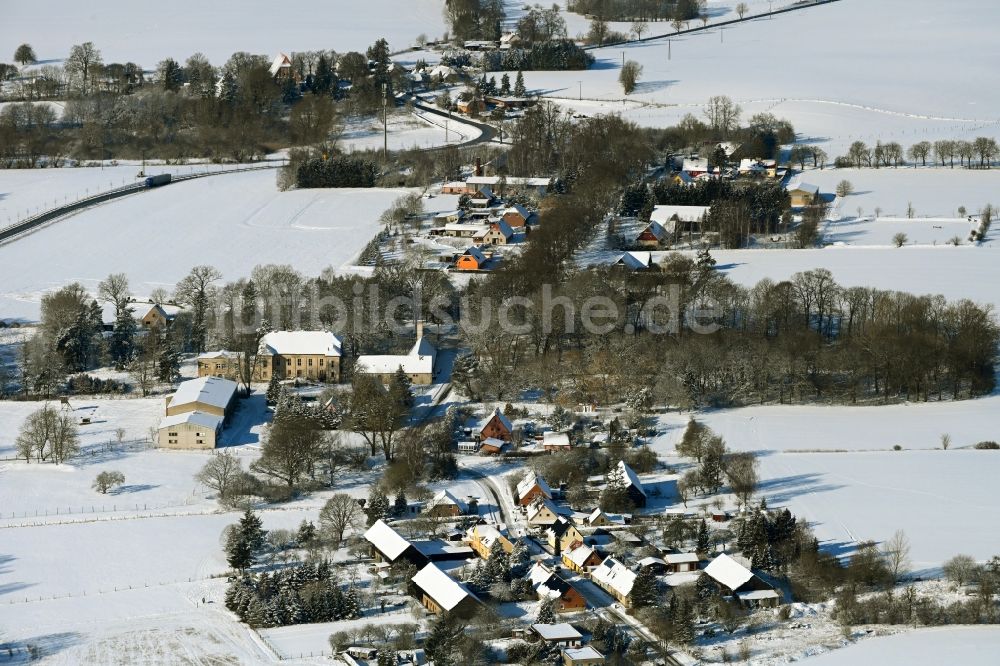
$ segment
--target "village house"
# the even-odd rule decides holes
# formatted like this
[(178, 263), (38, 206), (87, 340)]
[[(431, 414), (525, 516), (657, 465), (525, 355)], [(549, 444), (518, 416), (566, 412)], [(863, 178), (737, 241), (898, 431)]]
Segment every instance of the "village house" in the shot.
[(799, 181), (793, 181), (786, 186), (786, 191), (790, 198), (790, 205), (794, 208), (799, 208), (812, 205), (815, 199), (819, 194), (819, 188), (817, 186)]
[(466, 193), (466, 183), (463, 181), (450, 181), (441, 186), (441, 194), (456, 194), (460, 195)]
[(506, 208), (502, 214), (503, 220), (513, 228), (518, 228), (523, 227), (530, 221), (532, 214), (519, 204), (515, 203)]
[(564, 552), (570, 550), (578, 544), (584, 543), (584, 535), (572, 522), (563, 516), (559, 516), (546, 530), (546, 540), (553, 553), (558, 557)]
[(468, 505), (454, 496), (447, 490), (442, 490), (429, 501), (426, 506), (424, 512), (427, 515), (437, 518), (451, 518), (460, 516), (468, 513)]
[(603, 666), (606, 662), (603, 654), (591, 646), (587, 645), (576, 648), (569, 648), (563, 649), (561, 653), (563, 666)]
[(738, 172), (740, 176), (764, 178), (775, 178), (777, 175), (777, 164), (775, 160), (771, 159), (763, 159), (745, 158), (740, 161)]
[(491, 525), (483, 524), (476, 524), (469, 528), (466, 533), (469, 545), (483, 560), (488, 559), (491, 550), (496, 543), (499, 543), (503, 550), (508, 554), (512, 552), (514, 547), (513, 543), (498, 530)]
[(651, 247), (655, 248), (670, 241), (672, 234), (665, 229), (663, 225), (656, 221), (650, 221), (637, 236), (634, 241), (636, 245), (643, 247)]
[(613, 267), (626, 269), (632, 271), (641, 271), (650, 269), (653, 265), (652, 258), (652, 253), (648, 251), (627, 251), (618, 257), (612, 264)]
[(464, 251), (455, 261), (455, 269), (462, 271), (477, 271), (483, 269), (488, 260), (486, 256), (478, 246), (471, 246)]
[(432, 228), (429, 235), (436, 236), (441, 236), (455, 238), (462, 238), (475, 239), (477, 235), (482, 236), (486, 234), (489, 229), (489, 225), (472, 222), (456, 222), (452, 223), (448, 223), (442, 226)]
[(582, 544), (562, 553), (561, 559), (564, 565), (571, 570), (581, 574), (586, 574), (594, 567), (599, 566), (605, 557), (597, 550), (589, 545)]
[(162, 330), (171, 325), (182, 310), (180, 306), (171, 304), (141, 303), (136, 301), (135, 306), (130, 305), (133, 309), (133, 313), (136, 314), (144, 308), (146, 312), (137, 319), (144, 329), (157, 329)]
[(547, 526), (553, 524), (557, 519), (559, 515), (556, 505), (548, 498), (543, 495), (538, 497), (527, 507), (526, 518), (528, 524), (534, 526)]
[(474, 98), (466, 100), (458, 100), (456, 103), (456, 108), (460, 113), (468, 115), (478, 115), (484, 112), (486, 108), (483, 100)]
[(555, 612), (569, 612), (585, 610), (587, 605), (585, 599), (579, 591), (566, 581), (540, 562), (536, 562), (529, 573), (528, 578), (539, 600), (545, 600), (550, 599), (555, 600)]
[(287, 55), (283, 53), (278, 53), (273, 60), (269, 70), (270, 75), (277, 81), (293, 80), (298, 82), (298, 77), (293, 68), (293, 64), (291, 58)]
[(543, 477), (531, 472), (517, 484), (516, 489), (517, 503), (523, 507), (530, 505), (538, 498), (545, 498), (551, 500), (553, 496), (552, 490), (548, 485)]
[(505, 442), (510, 442), (513, 430), (513, 426), (510, 420), (503, 414), (499, 408), (495, 408), (492, 412), (479, 422), (475, 431), (481, 441), (489, 439), (498, 439)]
[(521, 38), (515, 31), (501, 34), (500, 43), (500, 49), (509, 49), (518, 45), (521, 43)]
[(565, 432), (556, 432), (548, 431), (543, 434), (543, 438), (542, 442), (544, 450), (551, 452), (568, 451), (571, 447), (571, 442), (569, 433)]
[(645, 491), (637, 475), (632, 468), (623, 461), (619, 461), (617, 467), (625, 484), (625, 489), (629, 499), (636, 508), (642, 508), (646, 506), (647, 496)]
[(681, 186), (690, 187), (694, 186), (697, 182), (695, 178), (685, 171), (681, 171), (674, 174), (670, 177), (672, 184)]
[(416, 325), (416, 334), (417, 338), (414, 345), (406, 355), (363, 355), (358, 357), (355, 366), (355, 372), (360, 374), (376, 376), (383, 384), (389, 384), (397, 372), (401, 370), (409, 379), (412, 384), (421, 385), (428, 385), (433, 383), (434, 372), (437, 353), (436, 348), (423, 336), (423, 321), (418, 321)]
[(591, 580), (627, 608), (631, 607), (631, 591), (637, 574), (616, 559), (609, 557), (591, 571)]
[(697, 553), (667, 553), (662, 558), (666, 565), (666, 573), (678, 573), (694, 571), (698, 571), (700, 559)]
[(613, 522), (605, 512), (599, 508), (597, 508), (586, 518), (587, 525), (591, 527), (596, 527), (609, 526), (613, 524)]
[(548, 644), (560, 647), (577, 647), (582, 645), (583, 635), (568, 623), (559, 623), (557, 624), (535, 624), (531, 625), (532, 632), (542, 641)]
[(685, 233), (702, 231), (703, 223), (710, 211), (710, 206), (688, 206), (656, 205), (650, 216), (650, 223), (657, 222), (670, 237)]
[(498, 220), (492, 221), (480, 231), (476, 233), (473, 237), (474, 242), (486, 245), (506, 245), (512, 241), (514, 232), (510, 225), (502, 219)]
[(709, 162), (707, 158), (685, 158), (682, 163), (681, 171), (687, 173), (692, 177), (696, 178), (701, 175), (709, 173)]
[(762, 606), (773, 607), (779, 605), (781, 598), (779, 594), (772, 586), (752, 572), (749, 568), (727, 554), (720, 554), (704, 569), (704, 574), (711, 578), (723, 588), (724, 592), (731, 595), (743, 604), (752, 607)]
[(433, 563), (428, 563), (411, 579), (414, 589), (415, 595), (426, 609), (435, 615), (447, 612), (455, 617), (468, 618), (477, 612), (482, 602), (464, 585), (453, 579)]
[(269, 381), (272, 375), (282, 379), (302, 378), (316, 380), (322, 382), (338, 382), (340, 378), (341, 340), (330, 331), (273, 331), (262, 337), (260, 354), (258, 360), (260, 366), (259, 375), (260, 381)]

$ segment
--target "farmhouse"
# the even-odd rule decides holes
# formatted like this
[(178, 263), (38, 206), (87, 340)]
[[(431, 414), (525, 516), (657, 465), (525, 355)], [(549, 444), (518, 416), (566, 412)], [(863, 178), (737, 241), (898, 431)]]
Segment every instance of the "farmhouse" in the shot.
[(802, 207), (812, 205), (815, 197), (819, 194), (819, 188), (817, 186), (799, 181), (793, 181), (786, 186), (786, 190), (790, 198), (791, 207)]
[(657, 247), (668, 241), (672, 235), (665, 229), (663, 225), (656, 221), (651, 221), (638, 235), (635, 239), (635, 244), (644, 247)]
[(777, 606), (780, 602), (780, 595), (766, 582), (755, 574), (751, 570), (728, 555), (720, 554), (705, 568), (704, 573), (715, 581), (728, 593), (737, 598), (740, 602), (750, 606)]
[(433, 614), (438, 614), (446, 612), (458, 617), (468, 618), (476, 612), (481, 604), (480, 600), (462, 584), (454, 580), (434, 564), (428, 562), (411, 580), (417, 596), (425, 608)]
[(509, 224), (502, 219), (490, 222), (488, 225), (474, 235), (473, 239), (475, 242), (487, 245), (505, 245), (509, 243), (513, 237), (513, 230)]
[(621, 562), (610, 557), (591, 571), (591, 578), (595, 583), (627, 608), (631, 606), (630, 594), (637, 574), (632, 571)]
[(565, 566), (574, 571), (581, 574), (585, 574), (593, 567), (600, 565), (604, 558), (602, 554), (591, 546), (582, 544), (562, 554), (562, 561)]
[(594, 527), (608, 526), (613, 524), (611, 519), (607, 515), (606, 513), (599, 508), (597, 508), (587, 517), (586, 521), (589, 526)]
[(740, 161), (738, 169), (738, 173), (742, 176), (775, 178), (777, 174), (777, 165), (775, 160), (771, 159), (761, 159), (745, 158)]
[(503, 550), (508, 554), (513, 551), (514, 544), (503, 535), (494, 526), (483, 524), (476, 524), (469, 528), (466, 534), (471, 548), (483, 559), (488, 559), (490, 551), (495, 544), (499, 543)]
[(531, 625), (532, 631), (543, 641), (549, 644), (562, 647), (576, 647), (582, 645), (583, 635), (570, 624), (566, 623), (560, 623), (558, 624), (535, 624)]
[(527, 506), (531, 504), (538, 498), (543, 498), (551, 500), (553, 493), (543, 477), (539, 476), (532, 472), (519, 482), (516, 487), (517, 502), (521, 506)]
[(275, 331), (264, 336), (261, 342), (259, 376), (261, 381), (270, 381), (272, 374), (280, 379), (303, 378), (321, 381), (338, 382), (340, 376), (341, 340), (330, 331)]
[(606, 663), (603, 654), (590, 645), (574, 648), (568, 648), (561, 651), (563, 666), (602, 666)]
[[(143, 303), (136, 302), (135, 305), (145, 310), (145, 313), (137, 319), (143, 327), (149, 329), (163, 329), (172, 324), (182, 309), (180, 306), (169, 304)], [(134, 312), (139, 313), (135, 309)]]
[(697, 571), (700, 559), (697, 553), (667, 553), (662, 558), (666, 565), (666, 571), (669, 573), (679, 573), (693, 571)]
[(586, 610), (586, 601), (578, 590), (540, 562), (536, 562), (530, 571), (528, 577), (539, 600), (552, 599), (556, 601), (555, 608), (556, 612), (566, 612)]
[(491, 438), (507, 442), (511, 440), (513, 426), (510, 420), (501, 412), (499, 408), (496, 408), (476, 426), (476, 431), (480, 439), (484, 441)]
[(709, 162), (707, 158), (689, 158), (683, 160), (681, 171), (688, 173), (691, 176), (696, 178), (701, 175), (709, 173)]
[(433, 383), (434, 370), (437, 353), (436, 349), (423, 335), (423, 321), (418, 321), (416, 327), (417, 341), (406, 355), (363, 355), (358, 357), (355, 366), (355, 372), (366, 375), (373, 375), (379, 378), (383, 384), (389, 384), (400, 369), (408, 377), (411, 383), (421, 385), (427, 385)]
[(223, 417), (198, 411), (193, 411), (165, 417), (159, 422), (157, 439), (159, 447), (175, 449), (214, 449), (217, 445), (222, 431)]

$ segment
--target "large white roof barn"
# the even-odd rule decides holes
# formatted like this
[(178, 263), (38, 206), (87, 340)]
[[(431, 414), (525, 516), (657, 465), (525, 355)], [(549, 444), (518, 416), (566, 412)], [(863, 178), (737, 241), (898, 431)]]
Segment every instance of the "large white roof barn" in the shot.
[(237, 383), (227, 379), (216, 377), (203, 377), (182, 382), (169, 401), (169, 407), (173, 408), (196, 403), (213, 406), (224, 410), (230, 403), (238, 387)]
[(373, 524), (364, 534), (364, 538), (368, 541), (381, 553), (389, 560), (392, 561), (396, 560), (412, 544), (390, 526), (380, 519)]
[(462, 584), (453, 579), (433, 563), (429, 563), (412, 578), (413, 583), (445, 611), (451, 611), (468, 598), (478, 601), (477, 597)]
[(199, 425), (209, 429), (216, 430), (220, 427), (223, 422), (223, 418), (219, 416), (197, 411), (193, 411), (165, 417), (159, 422), (159, 429), (167, 428), (183, 424)]

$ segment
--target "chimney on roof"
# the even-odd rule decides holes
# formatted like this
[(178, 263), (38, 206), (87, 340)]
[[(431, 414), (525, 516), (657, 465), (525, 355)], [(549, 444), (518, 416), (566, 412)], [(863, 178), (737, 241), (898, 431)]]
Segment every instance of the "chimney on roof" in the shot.
[(480, 157), (476, 157), (475, 162), (475, 170), (474, 174), (477, 178), (483, 176), (483, 171), (481, 159)]

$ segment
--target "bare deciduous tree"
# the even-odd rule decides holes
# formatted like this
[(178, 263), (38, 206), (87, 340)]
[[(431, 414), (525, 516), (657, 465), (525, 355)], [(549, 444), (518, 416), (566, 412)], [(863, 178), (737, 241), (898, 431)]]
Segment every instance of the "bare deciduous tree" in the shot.
[(225, 502), (236, 485), (243, 472), (241, 461), (234, 455), (227, 451), (216, 452), (195, 477), (198, 482), (217, 492), (220, 502)]
[(343, 493), (337, 493), (330, 498), (321, 510), (319, 518), (321, 526), (328, 530), (335, 543), (335, 547), (339, 548), (343, 540), (344, 533), (350, 528), (361, 523), (361, 512), (357, 501), (352, 497)]
[(908, 539), (902, 530), (897, 530), (890, 539), (883, 544), (882, 553), (887, 568), (892, 577), (894, 582), (898, 582), (908, 571), (910, 566), (910, 544)]

